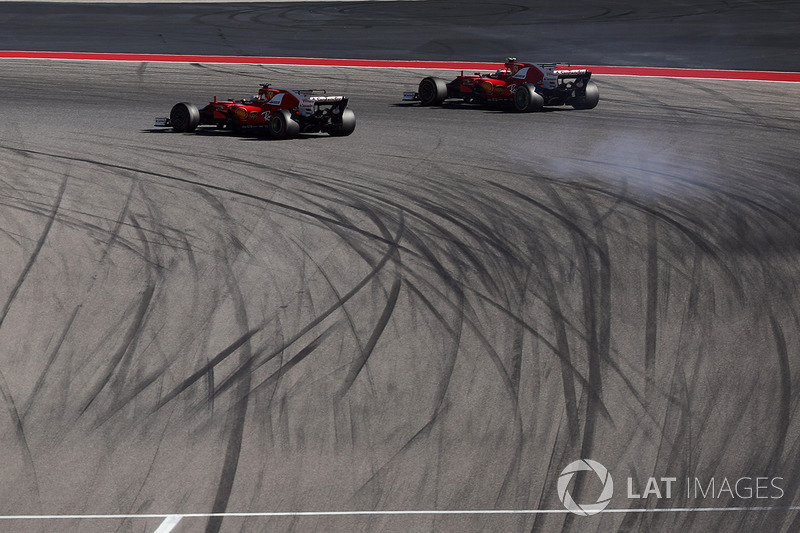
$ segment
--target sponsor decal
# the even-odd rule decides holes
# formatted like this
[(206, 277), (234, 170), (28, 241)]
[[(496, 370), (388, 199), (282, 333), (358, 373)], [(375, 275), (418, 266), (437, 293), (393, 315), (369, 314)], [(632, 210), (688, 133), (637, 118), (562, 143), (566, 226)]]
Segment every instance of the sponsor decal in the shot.
[(235, 115), (238, 119), (243, 121), (247, 119), (247, 111), (245, 108), (237, 107), (235, 111)]
[(342, 96), (312, 96), (307, 99), (311, 101), (322, 102), (335, 102), (343, 100), (345, 98)]
[(250, 112), (249, 116), (249, 120), (254, 121), (255, 121), (258, 119), (259, 113), (254, 111), (255, 112)]
[(518, 79), (525, 79), (529, 70), (529, 67), (525, 67), (517, 71), (513, 77), (513, 78)]

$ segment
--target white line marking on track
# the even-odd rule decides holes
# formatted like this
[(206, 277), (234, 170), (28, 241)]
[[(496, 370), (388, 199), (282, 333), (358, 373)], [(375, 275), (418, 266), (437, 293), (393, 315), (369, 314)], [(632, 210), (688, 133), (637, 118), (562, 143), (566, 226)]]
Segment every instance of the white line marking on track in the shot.
[[(1, 515), (0, 520), (50, 520), (67, 519), (71, 520), (86, 519), (146, 519), (161, 518), (165, 519), (155, 533), (165, 533), (171, 530), (181, 519), (188, 518), (230, 517), (248, 518), (269, 517), (325, 517), (348, 516), (398, 516), (421, 515), (476, 515), (567, 514), (572, 512), (565, 509), (488, 509), (486, 510), (396, 510), (354, 511), (303, 511), (249, 512), (160, 514), (133, 514), (57, 515)], [(749, 507), (692, 507), (670, 508), (635, 508), (605, 509), (600, 513), (686, 513), (709, 512), (761, 512), (784, 511), (800, 511), (800, 506), (771, 506)], [(169, 525), (170, 529), (161, 529)]]
[(170, 533), (174, 528), (178, 524), (183, 517), (180, 515), (171, 515), (166, 517), (159, 527), (154, 533)]

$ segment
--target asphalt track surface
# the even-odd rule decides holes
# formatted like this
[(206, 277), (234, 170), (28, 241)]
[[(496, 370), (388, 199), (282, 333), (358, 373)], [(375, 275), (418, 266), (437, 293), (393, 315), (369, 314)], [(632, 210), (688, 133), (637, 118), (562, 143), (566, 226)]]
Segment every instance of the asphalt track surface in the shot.
[[(479, 108), (424, 108), (399, 101), (428, 71), (235, 65), (4, 60), (0, 70), (4, 116), (0, 129), (0, 348), (0, 530), (6, 532), (525, 531), (796, 531), (799, 525), (798, 292), (800, 97), (797, 84), (598, 76), (602, 102), (594, 111), (560, 109), (529, 115)], [(151, 127), (178, 100), (203, 104), (212, 97), (249, 96), (261, 82), (305, 87), (312, 85), (349, 96), (359, 124), (350, 138), (315, 135), (283, 142), (219, 132), (180, 134)], [(616, 486), (607, 512), (586, 518), (566, 512), (557, 492), (557, 479), (569, 462), (590, 457), (608, 468)], [(629, 499), (627, 479), (641, 496), (650, 477), (676, 477), (671, 498)], [(594, 503), (600, 481), (587, 473), (569, 487), (577, 502)], [(252, 513), (257, 516), (198, 516), (212, 513)]]
[(263, 56), (470, 61), (500, 61), (509, 55), (531, 60), (568, 62), (574, 64), (778, 71), (800, 71), (800, 51), (796, 43), (800, 14), (795, 0), (705, 0), (692, 2), (619, 0), (469, 2), (444, 0), (388, 2), (293, 2), (201, 4), (174, 4), (158, 2), (147, 4), (83, 4), (27, 2), (0, 2), (0, 50), (33, 50), (83, 52), (113, 52)]

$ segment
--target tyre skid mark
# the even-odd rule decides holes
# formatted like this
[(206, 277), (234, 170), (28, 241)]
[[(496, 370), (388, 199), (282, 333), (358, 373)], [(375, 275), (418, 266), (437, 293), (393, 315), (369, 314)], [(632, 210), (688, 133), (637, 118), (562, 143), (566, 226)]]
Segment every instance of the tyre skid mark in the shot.
[[(80, 162), (104, 168), (131, 172), (138, 175), (151, 177), (189, 185), (219, 192), (228, 193), (232, 195), (255, 200), (261, 203), (320, 222), (339, 225), (339, 221), (284, 202), (275, 201), (261, 195), (250, 193), (197, 180), (185, 178), (160, 172), (152, 171), (80, 157), (49, 153), (39, 151), (18, 149), (17, 152), (62, 160)], [(384, 241), (382, 237), (355, 226), (342, 226), (346, 229), (384, 243), (391, 246), (394, 243)]]
[(409, 291), (419, 299), (436, 319), (439, 324), (443, 326), (452, 342), (452, 346), (447, 352), (445, 359), (445, 368), (438, 384), (437, 391), (434, 397), (434, 405), (429, 423), (434, 421), (445, 405), (445, 400), (452, 381), (454, 369), (458, 358), (465, 321), (464, 313), (465, 295), (464, 290), (457, 290), (457, 301), (452, 306), (455, 313), (455, 323), (452, 327), (442, 312), (428, 297), (426, 293), (418, 288), (413, 282), (406, 280), (405, 284)]
[[(233, 489), (234, 482), (238, 471), (249, 403), (246, 399), (238, 403), (233, 411), (228, 424), (229, 435), (225, 451), (216, 493), (212, 507), (212, 513), (224, 513), (227, 509)], [(250, 331), (246, 302), (231, 266), (232, 258), (227, 257), (224, 262), (225, 270), (225, 281), (235, 309), (236, 321), (241, 331)], [(252, 375), (249, 371), (253, 358), (250, 337), (239, 348), (239, 366), (244, 370), (236, 385), (236, 393), (238, 397), (246, 398), (251, 386)], [(206, 533), (218, 533), (221, 529), (224, 518), (220, 516), (209, 517), (205, 530)], [(212, 398), (217, 395), (214, 391)]]
[[(0, 329), (4, 322), (16, 297), (26, 280), (49, 236), (65, 193), (70, 176), (65, 175), (61, 183), (50, 213), (36, 245), (12, 289), (0, 314)], [(23, 452), (23, 461), (26, 469), (29, 473), (37, 504), (40, 505), (40, 492), (38, 478), (32, 454), (25, 434), (22, 416), (11, 393), (10, 389), (2, 372), (0, 372), (0, 393), (8, 410), (15, 433), (15, 437)]]
[[(136, 170), (122, 166), (115, 168), (111, 165), (88, 159), (84, 159), (37, 152), (25, 153), (24, 149), (14, 148), (6, 148), (14, 153), (28, 157), (39, 155), (70, 161), (99, 165), (103, 167), (118, 170), (131, 179), (130, 192), (118, 217), (112, 220), (87, 211), (62, 208), (58, 211), (56, 219), (58, 223), (68, 228), (85, 230), (87, 235), (104, 246), (104, 252), (99, 262), (104, 260), (114, 244), (139, 255), (142, 255), (135, 241), (122, 237), (121, 230), (125, 227), (133, 227), (130, 223), (126, 223), (130, 202), (137, 184), (135, 174)], [(28, 201), (21, 198), (8, 206), (12, 208), (36, 215), (44, 215), (49, 212), (49, 206), (45, 209), (45, 203)], [(86, 218), (112, 222), (112, 230), (95, 223), (88, 222)], [(164, 234), (145, 228), (139, 228), (146, 233), (159, 235), (170, 241)], [(185, 236), (171, 228), (168, 229), (185, 238)], [(176, 245), (170, 244), (170, 248), (175, 249)], [(138, 242), (147, 242), (143, 238)]]
[[(648, 217), (652, 217), (659, 221), (663, 222), (665, 226), (673, 228), (690, 240), (693, 245), (705, 256), (711, 259), (721, 272), (728, 280), (738, 300), (743, 303), (745, 297), (741, 282), (733, 271), (731, 266), (722, 256), (723, 250), (702, 235), (706, 229), (701, 226), (697, 230), (693, 229), (686, 223), (679, 220), (664, 209), (663, 210), (642, 200), (630, 197), (622, 197), (614, 192), (602, 188), (598, 185), (584, 184), (579, 189), (589, 191), (618, 200), (621, 198), (624, 205), (631, 207), (641, 212)], [(692, 219), (686, 222), (697, 222)]]
[[(354, 335), (359, 345), (359, 356), (352, 364), (337, 394), (339, 401), (346, 395), (365, 366), (376, 345), (391, 317), (397, 303), (402, 284), (402, 280), (399, 274), (395, 273), (394, 281), (388, 295), (384, 309), (375, 325), (372, 333), (365, 346), (363, 345), (353, 329)], [(373, 210), (363, 205), (358, 205), (359, 209), (366, 212), (371, 220), (378, 228), (385, 239), (392, 239), (391, 232)], [(392, 260), (396, 268), (401, 265), (399, 248), (395, 248)], [(358, 249), (346, 235), (339, 236), (359, 253)], [(403, 214), (400, 212), (399, 227), (405, 227)], [(369, 264), (374, 267), (371, 261), (364, 255), (360, 254)]]
[(544, 294), (540, 298), (546, 305), (550, 312), (550, 317), (555, 333), (555, 345), (550, 348), (558, 354), (566, 415), (566, 427), (571, 440), (577, 442), (579, 434), (579, 423), (578, 406), (573, 378), (573, 373), (577, 372), (572, 360), (567, 331), (568, 321), (561, 309), (559, 298), (550, 270), (546, 266), (544, 254), (533, 254), (534, 260), (537, 267), (537, 273), (541, 276)]
[[(238, 388), (234, 396), (234, 405), (229, 409), (235, 409), (246, 403), (248, 398), (260, 391), (275, 386), (285, 374), (315, 352), (334, 330), (336, 325), (330, 325), (307, 344), (298, 349), (297, 353), (285, 361), (282, 361), (278, 368), (268, 376), (257, 383), (248, 387), (246, 391)], [(259, 354), (257, 352), (251, 359), (242, 364), (224, 381), (218, 385), (215, 391), (215, 395), (219, 395), (245, 380), (250, 386), (250, 366), (257, 358)], [(259, 366), (263, 364), (267, 361), (259, 361)], [(281, 352), (277, 352), (273, 357)]]
[(393, 283), (383, 311), (378, 319), (370, 336), (358, 357), (353, 361), (338, 393), (340, 397), (345, 396), (353, 385), (361, 372), (365, 367), (391, 317), (396, 305), (402, 285), (401, 278), (396, 278)]
[[(452, 279), (452, 275), (432, 251), (432, 246), (443, 240), (453, 246), (453, 251), (446, 251), (442, 254), (454, 262), (459, 262), (462, 255), (491, 291), (498, 289), (495, 278), (480, 258), (479, 254), (488, 259), (494, 256), (493, 252), (498, 252), (501, 258), (513, 261), (517, 259), (513, 250), (513, 246), (481, 221), (477, 215), (471, 216), (463, 210), (448, 208), (442, 203), (435, 203), (429, 198), (443, 195), (443, 191), (427, 191), (422, 194), (412, 194), (407, 191), (387, 186), (387, 190), (410, 201), (414, 208), (392, 199), (382, 191), (375, 190), (362, 201), (377, 202), (398, 210), (406, 215), (423, 223), (431, 230), (425, 233), (421, 229), (414, 232), (415, 238), (409, 235), (408, 240), (413, 240), (410, 247), (401, 248), (403, 252), (408, 253), (413, 257), (419, 257), (420, 250), (425, 261), (433, 265), (444, 280)], [(354, 194), (363, 194), (363, 187), (334, 180), (338, 189), (347, 190)], [(465, 239), (435, 220), (437, 216), (471, 237), (472, 245)], [(424, 245), (422, 235), (431, 235), (428, 239), (429, 245)]]
[[(610, 265), (606, 240), (601, 228), (596, 226), (597, 239), (586, 242), (586, 236), (574, 231), (570, 233), (575, 251), (582, 266), (581, 282), (586, 340), (586, 353), (588, 365), (588, 374), (587, 379), (590, 393), (586, 398), (585, 415), (579, 457), (592, 457), (594, 453), (596, 432), (601, 416), (613, 425), (613, 421), (603, 399), (603, 380), (602, 373), (604, 363), (609, 360), (609, 333)], [(580, 498), (585, 487), (586, 477), (580, 477), (577, 482), (573, 491), (574, 498)], [(570, 211), (560, 198), (551, 193), (551, 201), (558, 207), (557, 211), (566, 213)], [(565, 518), (565, 526), (569, 528), (576, 516), (571, 514)], [(593, 220), (599, 216), (591, 203), (589, 209)]]
[[(288, 339), (284, 341), (277, 347), (270, 347), (269, 342), (253, 350), (252, 360), (244, 367), (240, 367), (229, 376), (225, 383), (232, 383), (236, 380), (241, 379), (244, 373), (254, 371), (271, 361), (293, 345), (322, 323), (335, 312), (340, 309), (382, 271), (387, 262), (393, 258), (403, 234), (402, 226), (394, 237), (394, 243), (370, 272), (364, 277), (344, 295)], [(261, 330), (261, 326), (242, 337), (239, 341), (219, 355), (167, 394), (158, 404), (158, 409), (174, 399), (235, 351), (254, 334)], [(245, 396), (237, 396), (232, 408), (263, 387), (267, 387), (273, 382), (274, 374), (266, 380), (254, 385)], [(215, 394), (221, 391), (217, 387)], [(224, 385), (226, 390), (229, 385)]]
[(239, 350), (243, 346), (250, 341), (251, 338), (262, 330), (264, 326), (257, 326), (241, 335), (224, 349), (211, 358), (207, 363), (185, 379), (179, 384), (161, 397), (154, 409), (158, 410), (162, 408), (203, 378), (211, 379), (213, 369)]
[[(420, 257), (425, 259), (426, 264), (434, 265), (440, 276), (451, 286), (458, 286), (457, 278), (439, 262), (436, 255), (429, 250), (414, 234), (409, 234), (406, 239), (412, 247), (413, 251), (421, 252)], [(491, 301), (491, 305), (506, 313), (508, 317), (513, 318), (515, 324), (519, 324), (538, 339), (548, 345), (555, 354), (560, 353), (548, 340), (523, 320), (510, 311), (502, 304)], [(430, 225), (436, 231), (435, 236), (444, 233), (451, 236), (449, 240), (455, 240), (460, 242), (455, 235), (451, 234), (436, 223), (430, 218), (420, 213), (411, 211), (414, 217)], [(495, 360), (495, 365), (503, 376), (510, 379), (504, 364), (500, 363), (496, 366), (499, 360)], [(466, 225), (450, 215), (449, 220), (463, 229)], [(402, 208), (399, 204), (380, 197), (380, 201), (390, 203), (393, 207)], [(562, 358), (562, 363), (566, 363), (576, 374), (578, 370), (573, 367), (569, 361)], [(486, 235), (495, 235), (488, 228), (484, 231)], [(509, 252), (510, 248), (504, 245), (501, 249), (505, 252)], [(510, 390), (514, 390), (513, 382), (507, 381), (511, 384)], [(474, 259), (471, 264), (478, 263), (478, 259)], [(441, 214), (441, 210), (435, 210), (436, 214)], [(547, 306), (550, 299), (544, 299)], [(483, 273), (489, 273), (483, 267)], [(476, 236), (479, 241), (485, 241), (485, 239), (480, 239)], [(488, 300), (486, 296), (481, 297)]]
[[(41, 493), (39, 478), (29, 442), (26, 434), (22, 417), (14, 399), (4, 374), (0, 369), (0, 397), (5, 405), (14, 433), (14, 439), (20, 448), (20, 453), (26, 474), (27, 480), (22, 482), (16, 489), (20, 492), (26, 491), (26, 485), (30, 485), (33, 493), (34, 505), (40, 509), (42, 508)], [(11, 450), (4, 449), (4, 456), (11, 458)]]
[(34, 248), (10, 293), (0, 313), (0, 328), (1, 328), (17, 295), (33, 266), (37, 260), (42, 249), (49, 235), (51, 229), (55, 221), (69, 180), (68, 176), (65, 176), (56, 195), (55, 201), (52, 207), (44, 227)]
[[(147, 321), (148, 313), (153, 302), (157, 284), (151, 277), (152, 269), (147, 269), (147, 278), (141, 291), (139, 301), (135, 308), (130, 324), (122, 337), (120, 346), (109, 359), (104, 370), (101, 370), (101, 377), (90, 386), (86, 394), (86, 398), (79, 416), (85, 414), (105, 388), (112, 383), (112, 377), (117, 385), (121, 386), (124, 382), (124, 375), (129, 365), (129, 360), (137, 346), (139, 335)], [(144, 246), (144, 255), (147, 259), (150, 255), (149, 247), (135, 217), (131, 214), (130, 218), (133, 226), (138, 229)]]
[(779, 414), (777, 418), (778, 424), (775, 449), (770, 455), (770, 472), (779, 472), (779, 463), (785, 448), (792, 412), (792, 379), (789, 353), (783, 328), (773, 312), (769, 312), (769, 320), (776, 347), (779, 371), (779, 397), (778, 408)]
[[(293, 345), (308, 333), (321, 324), (335, 312), (339, 310), (382, 272), (389, 261), (394, 260), (405, 232), (405, 226), (402, 225), (392, 239), (393, 243), (371, 270), (369, 274), (365, 276), (344, 295), (302, 328), (294, 335), (282, 343), (279, 347), (271, 349), (264, 358), (260, 360), (254, 365), (254, 369), (261, 367)], [(269, 387), (274, 374), (264, 381), (253, 386), (249, 394), (252, 394), (264, 387)], [(242, 401), (238, 398), (237, 402)]]
[(42, 391), (44, 384), (60, 353), (61, 348), (72, 329), (73, 324), (81, 308), (78, 305), (69, 316), (61, 333), (55, 344), (51, 350), (47, 361), (35, 384), (31, 390), (27, 403), (21, 410), (20, 418), (23, 420), (40, 396), (40, 391)]
[[(720, 405), (729, 401), (724, 392), (708, 395), (703, 389), (714, 345), (727, 313), (748, 318), (767, 310), (771, 319), (752, 325), (767, 340), (770, 357), (759, 383), (775, 383), (778, 412), (765, 422), (780, 447), (749, 463), (776, 462), (787, 471), (794, 453), (789, 439), (793, 407), (790, 356), (796, 339), (787, 321), (794, 291), (791, 273), (770, 285), (772, 248), (740, 250), (724, 243), (727, 218), (742, 214), (757, 231), (779, 228), (794, 233), (793, 211), (757, 193), (750, 202), (745, 191), (717, 182), (699, 184), (683, 179), (686, 192), (702, 194), (697, 205), (639, 196), (627, 187), (624, 174), (650, 170), (620, 165), (623, 190), (599, 177), (583, 176), (584, 182), (563, 182), (545, 175), (503, 174), (504, 190), (465, 178), (462, 170), (445, 171), (435, 156), (399, 186), (392, 175), (353, 177), (348, 185), (334, 178), (278, 170), (261, 180), (264, 166), (235, 159), (213, 167), (224, 180), (224, 164), (239, 166), (245, 186), (208, 188), (191, 174), (178, 188), (218, 201), (215, 220), (225, 220), (224, 232), (207, 241), (211, 260), (231, 292), (270, 256), (244, 238), (251, 214), (235, 210), (260, 209), (324, 233), (324, 244), (377, 272), (350, 300), (335, 287), (351, 275), (337, 273), (300, 236), (282, 237), (304, 262), (296, 277), (304, 295), (279, 302), (297, 309), (297, 316), (320, 317), (312, 283), (321, 284), (327, 305), (331, 295), (339, 307), (298, 337), (278, 326), (273, 338), (265, 341), (267, 324), (278, 323), (289, 311), (280, 311), (244, 333), (250, 337), (222, 357), (203, 346), (199, 372), (158, 395), (159, 420), (233, 402), (232, 418), (248, 411), (246, 397), (270, 386), (268, 405), (281, 417), (275, 438), (286, 437), (283, 453), (289, 453), (289, 416), (304, 399), (346, 386), (347, 401), (334, 421), (336, 434), (358, 434), (362, 405), (377, 406), (381, 399), (368, 397), (370, 389), (352, 386), (373, 378), (382, 345), (418, 325), (400, 322), (407, 307), (442, 345), (432, 356), (441, 358), (427, 402), (402, 437), (380, 443), (371, 435), (343, 446), (337, 439), (337, 453), (364, 454), (369, 477), (357, 496), (386, 505), (400, 467), (421, 459), (430, 467), (419, 493), (448, 504), (451, 424), (463, 416), (458, 394), (465, 392), (457, 370), (475, 363), (474, 383), (484, 383), (500, 401), (490, 407), (502, 426), (505, 446), (488, 493), (500, 504), (529, 495), (519, 481), (532, 472), (528, 453), (551, 455), (544, 486), (552, 486), (566, 458), (592, 449), (592, 441), (613, 431), (629, 408), (644, 426), (631, 442), (621, 444), (622, 454), (635, 453), (639, 436), (658, 450), (652, 472), (691, 472), (706, 467), (691, 445), (698, 436), (705, 441), (716, 435)], [(193, 281), (204, 281), (193, 253), (196, 234), (176, 232), (160, 220), (169, 214), (140, 188), (147, 214), (136, 211), (131, 191), (118, 221), (134, 220), (138, 238), (125, 242), (126, 225), (114, 224), (103, 243), (137, 250), (150, 281), (166, 275), (158, 250), (186, 251)], [(122, 366), (114, 376), (135, 378), (137, 390), (114, 390), (117, 410), (154, 383), (164, 384), (174, 365), (138, 375)], [(622, 321), (639, 310), (619, 310), (643, 296), (648, 311), (632, 318), (634, 333), (622, 328), (610, 344), (612, 310)], [(213, 318), (226, 314), (233, 295), (205, 298), (211, 318), (191, 326), (210, 331)], [(356, 342), (355, 356), (323, 375), (330, 352), (344, 360), (352, 346), (334, 336), (342, 330)], [(275, 209), (246, 191), (256, 189), (289, 198)], [(207, 387), (209, 396), (186, 394), (188, 410), (173, 400), (195, 385)], [(237, 449), (235, 423), (228, 419), (225, 457)], [(251, 317), (270, 310), (240, 294)], [(764, 406), (757, 401), (733, 404), (733, 410), (755, 413)], [(685, 169), (672, 165), (659, 175), (682, 180)], [(221, 477), (245, 473), (226, 458)], [(752, 302), (761, 286), (778, 301)], [(168, 289), (157, 282), (154, 300), (167, 299)], [(712, 444), (728, 455), (736, 439)], [(659, 525), (653, 517), (636, 522), (640, 529)], [(671, 375), (665, 364), (673, 348), (677, 356)], [(668, 345), (674, 324), (682, 328), (677, 342)], [(122, 171), (126, 176), (147, 183), (147, 174)], [(205, 429), (226, 417), (215, 409)], [(728, 205), (731, 212), (718, 209), (699, 211), (698, 207)], [(149, 355), (141, 332), (137, 352)], [(733, 435), (749, 431), (744, 423), (729, 430)], [(624, 286), (628, 267), (634, 269), (632, 285)], [(641, 365), (641, 346), (654, 363)], [(360, 308), (361, 299), (370, 298), (375, 308)], [(216, 496), (229, 493), (220, 478)], [(60, 210), (56, 223), (72, 224)], [(53, 333), (52, 339), (68, 335), (68, 327)], [(525, 396), (525, 385), (544, 388)], [(269, 182), (273, 177), (286, 178), (278, 187)], [(257, 382), (254, 365), (265, 365)], [(547, 381), (537, 373), (551, 372), (555, 378)], [(178, 178), (192, 172), (174, 167)], [(623, 396), (622, 405), (603, 403)], [(46, 213), (36, 202), (30, 212)], [(265, 502), (252, 495), (253, 508)], [(544, 416), (552, 408), (560, 419)], [(666, 418), (655, 409), (666, 405)], [(255, 292), (263, 279), (256, 273)], [(82, 225), (88, 235), (98, 230)], [(540, 501), (554, 498), (542, 492)]]

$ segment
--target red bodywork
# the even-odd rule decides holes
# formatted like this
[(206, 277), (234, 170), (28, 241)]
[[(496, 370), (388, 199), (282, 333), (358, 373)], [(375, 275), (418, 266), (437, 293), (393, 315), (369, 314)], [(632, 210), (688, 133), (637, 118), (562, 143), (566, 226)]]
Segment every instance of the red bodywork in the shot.
[(303, 131), (320, 131), (320, 127), (333, 115), (340, 114), (347, 104), (347, 98), (340, 96), (317, 95), (311, 90), (274, 89), (265, 84), (252, 99), (218, 101), (216, 96), (213, 101), (200, 111), (200, 124), (233, 125), (242, 128), (256, 128), (268, 126), (274, 113), (281, 109), (289, 111), (298, 122), (306, 123)]
[(512, 62), (504, 65), (504, 69), (499, 70), (492, 74), (481, 74), (467, 75), (461, 74), (451, 84), (456, 86), (452, 89), (457, 89), (458, 95), (462, 97), (472, 95), (478, 99), (488, 101), (513, 98), (516, 87), (523, 83), (530, 83), (540, 86), (546, 74), (541, 68), (533, 64)]
[[(466, 102), (483, 103), (514, 102), (519, 110), (534, 110), (544, 106), (553, 106), (569, 104), (579, 108), (590, 109), (596, 105), (599, 97), (596, 85), (590, 81), (592, 73), (585, 69), (569, 69), (554, 63), (530, 63), (520, 62), (513, 58), (508, 58), (501, 69), (489, 74), (476, 73), (472, 75), (461, 74), (451, 81), (447, 82), (438, 78), (429, 77), (424, 79), (416, 93), (405, 93), (404, 100), (419, 100), (425, 105), (439, 105), (446, 99), (460, 99)], [(524, 95), (518, 94), (521, 89), (525, 91)]]
[(201, 125), (210, 125), (219, 128), (229, 128), (236, 131), (245, 130), (264, 130), (276, 137), (290, 137), (300, 133), (314, 133), (322, 131), (337, 136), (349, 135), (355, 129), (355, 117), (351, 110), (347, 109), (348, 99), (342, 96), (331, 96), (322, 91), (298, 89), (275, 89), (264, 83), (255, 96), (245, 99), (218, 100), (215, 96), (212, 102), (200, 109), (190, 103), (184, 102), (174, 105), (169, 118), (156, 119), (156, 126), (170, 126), (178, 132), (189, 132)]

